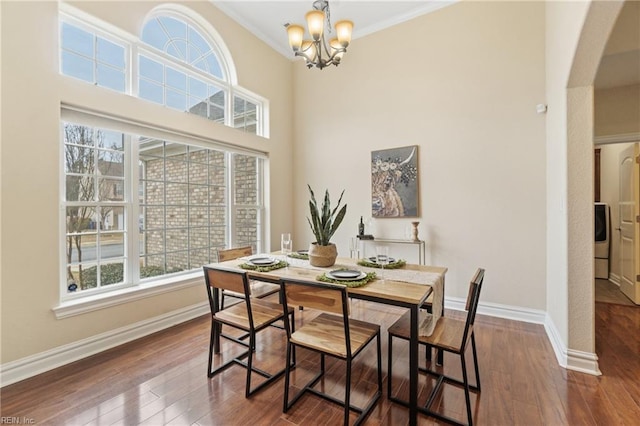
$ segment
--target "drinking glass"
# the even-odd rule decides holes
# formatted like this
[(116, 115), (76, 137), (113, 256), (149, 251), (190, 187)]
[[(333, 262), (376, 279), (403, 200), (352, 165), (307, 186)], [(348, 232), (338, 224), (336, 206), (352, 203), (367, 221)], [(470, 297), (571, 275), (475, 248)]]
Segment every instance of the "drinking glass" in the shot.
[(284, 257), (284, 261), (288, 264), (288, 254), (292, 252), (292, 243), (291, 234), (289, 233), (284, 233), (282, 234), (281, 235), (281, 251)]
[(350, 240), (350, 258), (353, 258), (358, 259), (359, 257), (359, 242), (358, 238), (354, 237), (353, 236)]
[(376, 246), (376, 261), (381, 267), (381, 277), (384, 281), (384, 266), (388, 264), (389, 264), (389, 254), (388, 247), (386, 246)]

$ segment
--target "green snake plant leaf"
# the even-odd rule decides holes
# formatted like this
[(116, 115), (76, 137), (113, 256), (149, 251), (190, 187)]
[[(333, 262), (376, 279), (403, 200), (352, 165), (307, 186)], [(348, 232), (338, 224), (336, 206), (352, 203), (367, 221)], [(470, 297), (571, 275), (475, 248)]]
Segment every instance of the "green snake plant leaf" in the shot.
[(311, 218), (307, 218), (311, 229), (316, 239), (316, 244), (324, 246), (329, 245), (331, 238), (336, 231), (343, 220), (347, 210), (347, 205), (340, 207), (344, 193), (343, 190), (338, 201), (338, 205), (331, 211), (331, 204), (328, 190), (325, 190), (324, 198), (321, 209), (319, 208), (312, 188), (308, 185), (309, 192), (311, 197), (309, 203), (310, 214)]

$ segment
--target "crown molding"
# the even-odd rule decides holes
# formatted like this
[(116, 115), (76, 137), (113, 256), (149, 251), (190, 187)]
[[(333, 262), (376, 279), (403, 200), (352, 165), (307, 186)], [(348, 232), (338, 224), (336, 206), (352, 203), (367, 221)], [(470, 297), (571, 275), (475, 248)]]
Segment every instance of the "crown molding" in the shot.
[[(228, 1), (210, 0), (214, 6), (280, 54), (292, 61), (296, 58), (288, 45), (283, 44), (282, 40), (286, 40), (286, 32), (284, 28), (282, 29), (283, 39), (275, 39), (266, 34), (233, 9)], [(368, 26), (360, 28), (356, 26), (353, 33), (352, 38), (354, 40), (373, 33), (410, 20), (422, 15), (427, 14), (459, 2), (461, 0), (444, 0), (442, 1), (433, 1), (427, 2), (408, 13), (400, 14)], [(313, 2), (309, 1), (310, 6)]]

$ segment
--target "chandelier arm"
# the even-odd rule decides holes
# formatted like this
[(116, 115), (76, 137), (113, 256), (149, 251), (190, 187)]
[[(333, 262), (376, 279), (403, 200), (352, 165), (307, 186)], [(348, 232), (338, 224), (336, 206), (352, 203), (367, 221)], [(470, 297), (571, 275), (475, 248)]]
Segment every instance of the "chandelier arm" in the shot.
[(346, 52), (346, 48), (343, 48), (343, 47), (339, 49), (336, 49), (332, 55), (329, 58), (327, 62), (328, 64), (332, 64), (337, 66), (340, 62), (334, 60), (335, 58), (338, 54)]
[(301, 56), (308, 62), (313, 62), (313, 58), (310, 58), (304, 51), (300, 50), (296, 52), (295, 51), (294, 56)]

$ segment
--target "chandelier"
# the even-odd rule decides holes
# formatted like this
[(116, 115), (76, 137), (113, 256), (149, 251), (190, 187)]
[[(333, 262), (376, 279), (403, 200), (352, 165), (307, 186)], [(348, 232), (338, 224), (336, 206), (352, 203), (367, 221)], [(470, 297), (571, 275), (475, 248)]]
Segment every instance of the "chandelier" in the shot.
[(322, 69), (330, 65), (338, 66), (350, 42), (353, 28), (353, 21), (343, 20), (336, 22), (335, 27), (336, 37), (330, 39), (328, 43), (325, 38), (325, 17), (327, 24), (327, 31), (331, 33), (329, 2), (325, 0), (315, 0), (313, 4), (313, 10), (309, 11), (305, 16), (307, 23), (308, 30), (312, 40), (304, 39), (304, 28), (299, 24), (285, 24), (288, 35), (289, 44), (296, 56), (301, 56), (305, 59), (307, 68), (315, 67)]

